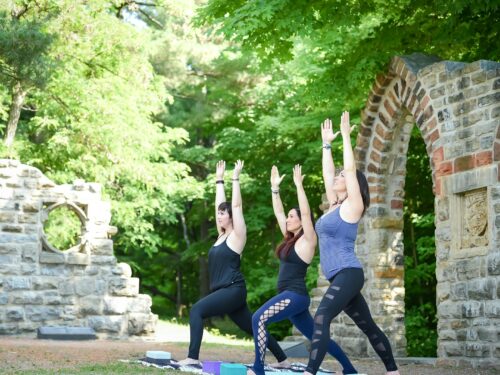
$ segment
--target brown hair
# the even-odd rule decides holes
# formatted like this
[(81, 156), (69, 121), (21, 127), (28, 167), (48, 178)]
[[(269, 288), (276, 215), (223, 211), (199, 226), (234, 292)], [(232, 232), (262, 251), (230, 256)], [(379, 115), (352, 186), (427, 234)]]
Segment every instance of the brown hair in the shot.
[[(288, 256), (291, 249), (295, 244), (298, 240), (304, 233), (303, 228), (296, 236), (293, 232), (287, 231), (283, 240), (276, 248), (275, 253), (278, 258), (281, 258), (281, 255)], [(301, 212), (299, 207), (292, 207), (296, 211), (299, 218), (301, 221)], [(311, 211), (311, 219), (314, 224), (314, 219)]]

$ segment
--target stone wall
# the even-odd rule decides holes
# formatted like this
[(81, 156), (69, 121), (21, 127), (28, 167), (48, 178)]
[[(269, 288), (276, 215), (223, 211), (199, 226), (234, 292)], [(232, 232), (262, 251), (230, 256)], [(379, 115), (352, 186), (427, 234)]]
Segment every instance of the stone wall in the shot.
[[(41, 326), (79, 326), (92, 327), (100, 338), (107, 337), (119, 338), (134, 335), (148, 335), (154, 332), (157, 316), (151, 313), (151, 297), (139, 294), (139, 279), (131, 276), (130, 265), (119, 263), (113, 253), (113, 241), (109, 238), (117, 229), (109, 226), (111, 217), (110, 204), (101, 200), (100, 184), (77, 181), (71, 185), (56, 186), (37, 169), (12, 160), (0, 160), (0, 334), (32, 334)], [(82, 233), (78, 244), (62, 252), (50, 244), (43, 231), (44, 223), (50, 211), (59, 206), (68, 207), (76, 213), (82, 222)]]
[[(500, 205), (500, 63), (488, 61), (479, 61), (469, 64), (445, 61), (416, 54), (392, 59), (388, 73), (377, 78), (364, 110), (355, 152), (358, 168), (366, 174), (370, 185), (371, 206), (360, 224), (356, 246), (356, 252), (364, 266), (366, 280), (363, 291), (375, 320), (388, 336), (397, 356), (405, 355), (406, 342), (404, 324), (404, 271), (402, 233), (406, 156), (411, 131), (415, 123), (419, 127), (431, 161), (435, 204), (438, 328), (438, 355), (440, 363), (488, 367), (500, 365)], [(333, 336), (348, 353), (358, 356), (375, 356), (366, 338), (343, 312), (331, 326)], [(321, 276), (313, 293), (312, 311), (315, 310), (328, 285), (327, 281)]]

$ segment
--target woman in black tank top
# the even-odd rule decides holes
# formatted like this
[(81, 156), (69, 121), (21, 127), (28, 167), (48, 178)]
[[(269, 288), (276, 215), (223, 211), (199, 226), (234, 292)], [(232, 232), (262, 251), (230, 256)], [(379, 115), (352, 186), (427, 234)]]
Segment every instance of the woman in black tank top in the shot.
[[(246, 303), (246, 288), (244, 279), (240, 269), (240, 258), (246, 242), (246, 228), (242, 208), (242, 202), (239, 181), (239, 176), (243, 167), (243, 162), (238, 160), (233, 171), (232, 184), (232, 203), (225, 202), (224, 180), (225, 162), (220, 160), (217, 164), (216, 175), (216, 190), (215, 209), (217, 228), (219, 236), (209, 252), (209, 261), (210, 293), (193, 305), (190, 311), (190, 343), (188, 357), (178, 363), (182, 365), (200, 365), (199, 354), (203, 332), (203, 319), (227, 314), (241, 329), (251, 335), (253, 334), (251, 321), (252, 315)], [(286, 363), (286, 356), (274, 338), (270, 336), (268, 347), (280, 363)]]
[[(255, 347), (255, 361), (251, 371), (257, 375), (265, 375), (264, 367), (265, 351), (269, 336), (266, 328), (269, 323), (289, 319), (302, 334), (311, 340), (313, 333), (314, 321), (308, 309), (310, 301), (305, 282), (307, 269), (314, 255), (317, 239), (314, 228), (312, 216), (304, 189), (302, 185), (303, 178), (300, 165), (296, 165), (293, 171), (293, 177), (297, 190), (299, 207), (291, 209), (286, 217), (279, 193), (279, 186), (284, 177), (279, 175), (277, 167), (273, 166), (271, 173), (271, 185), (273, 208), (280, 228), (284, 236), (284, 241), (276, 248), (276, 255), (280, 260), (280, 266), (277, 287), (279, 294), (267, 301), (252, 317)], [(343, 368), (344, 374), (353, 374), (357, 372), (343, 351), (334, 341), (330, 340), (328, 347), (328, 352), (339, 361)]]

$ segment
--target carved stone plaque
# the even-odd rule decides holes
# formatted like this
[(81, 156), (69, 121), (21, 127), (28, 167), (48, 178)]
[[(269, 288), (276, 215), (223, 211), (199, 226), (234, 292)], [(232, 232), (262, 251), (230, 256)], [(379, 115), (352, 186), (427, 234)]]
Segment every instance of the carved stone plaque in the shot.
[(487, 234), (488, 230), (488, 217), (487, 194), (486, 188), (482, 189), (466, 192), (462, 197), (462, 212), (463, 214), (461, 218), (462, 222), (462, 248), (470, 248), (488, 246), (488, 238)]

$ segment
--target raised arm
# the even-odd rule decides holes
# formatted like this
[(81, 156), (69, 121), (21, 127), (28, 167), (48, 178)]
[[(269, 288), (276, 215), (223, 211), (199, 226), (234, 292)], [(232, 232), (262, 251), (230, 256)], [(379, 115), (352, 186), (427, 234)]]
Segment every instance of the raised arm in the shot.
[(301, 174), (301, 166), (297, 164), (293, 170), (293, 176), (294, 182), (296, 186), (299, 205), (301, 216), (302, 227), (304, 232), (303, 236), (312, 251), (310, 255), (311, 259), (314, 254), (317, 238), (313, 223), (311, 217), (311, 212), (307, 197), (305, 191), (303, 187), (303, 180), (305, 176)]
[(235, 163), (235, 167), (233, 173), (232, 184), (233, 188), (232, 193), (232, 212), (233, 228), (234, 234), (230, 240), (231, 245), (233, 250), (239, 253), (243, 251), (244, 246), (246, 242), (246, 226), (243, 215), (242, 202), (239, 177), (244, 164), (244, 161), (239, 160)]
[(356, 168), (355, 161), (350, 138), (350, 133), (355, 126), (351, 127), (349, 121), (349, 112), (344, 112), (341, 117), (341, 132), (343, 140), (343, 152), (344, 172), (347, 194), (346, 205), (348, 209), (342, 212), (345, 219), (352, 222), (358, 221), (361, 217), (364, 209), (364, 206), (356, 174)]
[(224, 185), (224, 181), (225, 161), (221, 160), (221, 161), (217, 162), (216, 169), (216, 186), (215, 209), (215, 215), (217, 226), (217, 230), (220, 237), (223, 232), (217, 220), (218, 208), (220, 204), (226, 201), (225, 194)]
[(335, 174), (335, 170), (334, 163), (332, 155), (331, 144), (336, 137), (338, 136), (339, 132), (333, 133), (332, 123), (330, 119), (326, 119), (323, 123), (321, 127), (321, 132), (323, 144), (322, 150), (322, 160), (323, 178), (325, 186), (325, 190), (329, 204), (331, 205), (337, 202), (338, 198), (333, 188)]
[(279, 176), (278, 168), (275, 166), (273, 166), (271, 172), (271, 179), (270, 177), (272, 196), (272, 200), (273, 210), (279, 226), (281, 231), (284, 237), (286, 234), (286, 217), (283, 206), (280, 196), (279, 189), (280, 184), (285, 176), (286, 175)]

